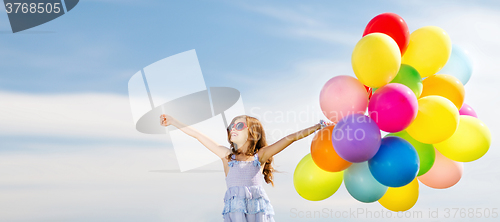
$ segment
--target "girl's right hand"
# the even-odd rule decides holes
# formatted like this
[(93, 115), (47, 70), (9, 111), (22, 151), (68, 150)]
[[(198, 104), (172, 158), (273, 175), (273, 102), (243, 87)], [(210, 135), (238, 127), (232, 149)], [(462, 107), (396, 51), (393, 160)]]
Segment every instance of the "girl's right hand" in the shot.
[(163, 113), (160, 117), (160, 123), (161, 125), (166, 127), (167, 126), (171, 125), (173, 123), (174, 119), (174, 118), (168, 115), (164, 114)]

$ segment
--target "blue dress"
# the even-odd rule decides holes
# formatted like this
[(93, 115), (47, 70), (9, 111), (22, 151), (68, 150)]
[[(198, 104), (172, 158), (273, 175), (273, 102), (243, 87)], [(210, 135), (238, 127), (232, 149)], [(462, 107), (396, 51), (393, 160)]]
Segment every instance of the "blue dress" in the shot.
[(253, 161), (236, 161), (234, 155), (232, 155), (232, 160), (228, 163), (229, 167), (229, 171), (226, 178), (227, 190), (224, 197), (224, 208), (222, 214), (225, 222), (274, 222), (274, 210), (266, 193), (262, 185), (263, 176), (260, 172), (261, 166), (257, 153), (255, 153)]

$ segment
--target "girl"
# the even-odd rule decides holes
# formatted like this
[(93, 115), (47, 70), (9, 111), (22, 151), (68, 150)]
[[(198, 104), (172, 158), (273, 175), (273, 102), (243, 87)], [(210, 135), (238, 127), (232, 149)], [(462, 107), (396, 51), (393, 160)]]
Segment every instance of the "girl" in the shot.
[(230, 148), (218, 144), (210, 138), (195, 129), (180, 122), (170, 116), (164, 114), (160, 116), (161, 126), (173, 125), (185, 133), (195, 138), (215, 154), (220, 157), (223, 163), (226, 180), (227, 189), (224, 199), (224, 208), (222, 213), (224, 222), (274, 222), (274, 210), (266, 193), (262, 186), (262, 173), (266, 182), (274, 187), (273, 178), (273, 172), (275, 171), (271, 165), (274, 155), (278, 153), (295, 141), (299, 140), (328, 125), (323, 121), (315, 125), (287, 136), (273, 144), (269, 145), (267, 144), (264, 131), (262, 125), (258, 119), (245, 115), (238, 116), (233, 119), (227, 129), (228, 140)]

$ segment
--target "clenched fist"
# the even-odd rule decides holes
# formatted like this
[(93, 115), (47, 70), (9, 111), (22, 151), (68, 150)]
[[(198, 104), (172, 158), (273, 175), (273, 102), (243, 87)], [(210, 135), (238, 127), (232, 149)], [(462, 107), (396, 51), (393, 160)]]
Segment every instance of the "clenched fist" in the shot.
[(167, 126), (171, 125), (173, 122), (174, 118), (168, 115), (164, 114), (163, 113), (160, 117), (160, 123), (161, 125), (166, 127)]

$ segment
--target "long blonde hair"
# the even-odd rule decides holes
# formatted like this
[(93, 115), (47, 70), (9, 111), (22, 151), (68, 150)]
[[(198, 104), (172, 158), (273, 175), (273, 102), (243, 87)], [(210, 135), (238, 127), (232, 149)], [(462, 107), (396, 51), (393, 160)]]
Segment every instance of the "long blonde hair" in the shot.
[[(241, 115), (234, 118), (229, 124), (230, 126), (237, 119), (245, 117), (246, 119), (248, 130), (248, 135), (249, 147), (244, 155), (248, 156), (252, 156), (256, 153), (262, 148), (268, 146), (266, 139), (264, 130), (262, 125), (260, 121), (254, 117), (249, 116), (245, 115)], [(270, 157), (264, 165), (263, 173), (264, 177), (266, 183), (270, 183), (274, 188), (273, 177), (273, 172), (279, 172), (274, 169), (271, 165), (273, 161), (273, 157)], [(230, 139), (230, 129), (227, 129), (228, 139), (232, 151), (226, 158), (230, 161), (233, 154), (237, 155), (243, 152), (239, 149), (235, 149), (234, 145)]]

